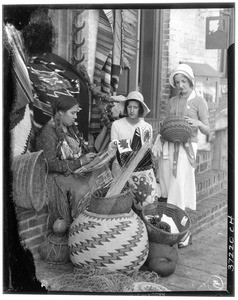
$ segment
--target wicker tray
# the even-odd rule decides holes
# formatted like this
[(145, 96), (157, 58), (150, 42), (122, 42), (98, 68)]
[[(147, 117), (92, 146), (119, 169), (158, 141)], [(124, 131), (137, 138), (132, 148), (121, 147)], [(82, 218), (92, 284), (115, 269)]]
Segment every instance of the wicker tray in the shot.
[(110, 197), (104, 197), (106, 194), (109, 187), (93, 192), (90, 202), (90, 203), (87, 209), (88, 211), (99, 214), (106, 214), (110, 215), (114, 214), (129, 213), (131, 209), (133, 201), (133, 195), (130, 189), (124, 189), (121, 194)]
[[(179, 242), (182, 237), (186, 234), (189, 229), (191, 222), (189, 217), (185, 211), (174, 205), (166, 203), (159, 203), (157, 204), (153, 203), (145, 206), (142, 211), (142, 218), (146, 225), (148, 233), (149, 241), (154, 243), (170, 245), (171, 246)], [(179, 233), (172, 233), (164, 231), (152, 225), (148, 220), (146, 216), (150, 215), (151, 216), (158, 216), (158, 214), (161, 218), (163, 214), (167, 215), (167, 216), (172, 218), (178, 229)], [(184, 217), (188, 219), (185, 225), (182, 225), (181, 222)]]
[(178, 142), (186, 142), (192, 135), (192, 129), (191, 127), (185, 119), (185, 118), (178, 116), (172, 116), (165, 119), (161, 128), (161, 136), (166, 140), (173, 143)]

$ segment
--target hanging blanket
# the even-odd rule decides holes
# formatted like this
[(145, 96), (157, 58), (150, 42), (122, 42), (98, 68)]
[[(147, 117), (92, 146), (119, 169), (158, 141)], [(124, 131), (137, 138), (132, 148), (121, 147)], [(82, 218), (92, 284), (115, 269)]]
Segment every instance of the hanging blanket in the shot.
[(33, 57), (28, 67), (29, 74), (34, 88), (34, 119), (36, 128), (40, 128), (50, 120), (52, 115), (51, 105), (57, 97), (63, 97), (66, 102), (68, 98), (75, 97), (79, 103), (80, 107), (82, 108), (82, 112), (78, 116), (77, 122), (80, 132), (82, 132), (85, 138), (87, 138), (88, 130), (89, 99), (89, 92), (88, 87), (83, 77), (74, 66), (62, 58), (52, 53), (46, 53), (39, 57)]

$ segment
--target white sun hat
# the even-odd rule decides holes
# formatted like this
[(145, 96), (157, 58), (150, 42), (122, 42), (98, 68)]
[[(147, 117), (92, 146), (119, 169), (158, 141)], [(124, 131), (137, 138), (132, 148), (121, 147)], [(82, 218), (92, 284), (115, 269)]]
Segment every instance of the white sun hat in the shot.
[(169, 77), (169, 82), (171, 86), (175, 88), (176, 86), (174, 84), (174, 76), (177, 74), (182, 74), (189, 78), (189, 79), (193, 84), (194, 86), (194, 74), (192, 69), (189, 65), (185, 64), (179, 64), (171, 73)]
[(129, 93), (125, 100), (126, 101), (131, 100), (135, 100), (141, 103), (143, 108), (143, 116), (141, 117), (145, 117), (150, 111), (150, 110), (146, 104), (145, 104), (143, 95), (139, 92), (137, 91), (133, 91)]

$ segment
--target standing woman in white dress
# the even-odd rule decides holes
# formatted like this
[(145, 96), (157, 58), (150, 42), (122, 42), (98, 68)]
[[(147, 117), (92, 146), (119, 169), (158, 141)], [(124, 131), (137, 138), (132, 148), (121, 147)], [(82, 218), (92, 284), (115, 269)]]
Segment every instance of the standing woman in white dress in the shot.
[[(162, 193), (162, 197), (167, 198), (167, 202), (177, 206), (182, 209), (188, 208), (192, 210), (196, 210), (196, 194), (195, 175), (198, 134), (198, 130), (207, 135), (210, 129), (209, 122), (209, 115), (207, 102), (204, 98), (197, 94), (194, 88), (194, 76), (192, 68), (186, 64), (179, 64), (175, 70), (170, 74), (169, 81), (171, 86), (175, 88), (179, 88), (179, 94), (169, 99), (167, 110), (167, 117), (174, 116), (179, 116), (184, 117), (191, 126), (192, 130), (192, 135), (186, 144), (179, 143), (178, 156), (176, 160), (174, 158), (175, 144), (167, 141), (163, 141), (160, 144), (162, 152), (159, 158), (160, 162), (158, 171), (160, 184)], [(191, 241), (191, 233), (190, 232), (179, 242), (178, 247), (181, 248), (187, 246)], [(158, 141), (161, 139), (157, 137), (155, 144), (158, 150)], [(176, 177), (174, 174), (176, 168)]]

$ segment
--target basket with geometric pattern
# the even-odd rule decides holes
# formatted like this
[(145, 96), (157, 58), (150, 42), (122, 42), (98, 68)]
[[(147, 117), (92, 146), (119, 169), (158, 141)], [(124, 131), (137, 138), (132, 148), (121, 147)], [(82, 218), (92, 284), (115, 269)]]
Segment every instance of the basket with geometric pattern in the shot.
[(188, 140), (192, 135), (192, 129), (191, 127), (185, 119), (184, 117), (178, 116), (171, 116), (167, 118), (166, 118), (163, 123), (161, 129), (161, 137), (167, 141), (175, 143), (176, 142), (187, 142)]
[(69, 253), (71, 261), (76, 267), (81, 268), (85, 266), (89, 266), (97, 268), (106, 268), (110, 271), (125, 271), (130, 273), (139, 270), (146, 260), (148, 255), (149, 246), (147, 230), (145, 225), (141, 218), (131, 209), (129, 213), (110, 215), (102, 215), (93, 213), (86, 210), (80, 214), (78, 216), (73, 222), (70, 227), (68, 243), (69, 249)]

